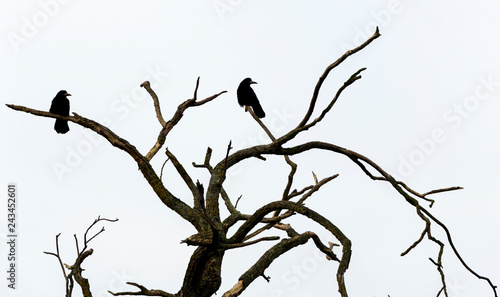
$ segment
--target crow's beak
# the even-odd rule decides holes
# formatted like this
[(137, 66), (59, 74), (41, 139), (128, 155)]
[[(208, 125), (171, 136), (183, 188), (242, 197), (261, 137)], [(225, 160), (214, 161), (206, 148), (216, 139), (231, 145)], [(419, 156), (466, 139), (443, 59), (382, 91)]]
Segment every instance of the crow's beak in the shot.
[(256, 84), (258, 83), (254, 81), (250, 81), (250, 84)]
[(66, 92), (66, 96), (73, 96), (71, 94), (67, 93)]

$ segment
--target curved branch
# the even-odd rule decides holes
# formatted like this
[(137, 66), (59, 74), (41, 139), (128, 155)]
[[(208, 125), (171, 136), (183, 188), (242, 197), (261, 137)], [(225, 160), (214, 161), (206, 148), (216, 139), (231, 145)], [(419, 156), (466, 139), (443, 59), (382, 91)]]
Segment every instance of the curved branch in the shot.
[(172, 152), (167, 148), (166, 150), (166, 154), (169, 159), (172, 163), (183, 180), (190, 190), (193, 196), (195, 208), (200, 209), (203, 207), (200, 204), (201, 199), (199, 190), (194, 182), (185, 169)]
[(154, 106), (157, 118), (160, 123), (162, 127), (166, 125), (166, 123), (162, 116), (161, 109), (159, 103), (158, 97), (154, 91), (152, 89), (149, 81), (144, 81), (140, 86), (145, 88), (152, 98), (154, 103)]
[(356, 81), (362, 78), (363, 77), (359, 74), (363, 71), (367, 69), (365, 68), (361, 68), (349, 77), (349, 79), (340, 87), (335, 95), (329, 104), (321, 113), (319, 117), (314, 120), (310, 123), (302, 126), (299, 130), (299, 131), (303, 131), (308, 129), (312, 127), (322, 120), (331, 109), (333, 106), (337, 101), (341, 94), (345, 89)]
[(452, 239), (451, 234), (451, 233), (444, 223), (443, 223), (432, 215), (430, 212), (423, 208), (419, 209), (424, 213), (441, 227), (445, 231), (447, 238), (448, 241), (454, 253), (464, 267), (471, 273), (479, 279), (481, 279), (487, 281), (489, 285), (492, 289), (495, 295), (495, 297), (498, 297), (497, 288), (497, 286), (493, 284), (491, 280), (488, 278), (484, 276), (480, 275), (471, 268), (468, 265), (463, 259), (459, 252), (458, 251)]
[[(303, 215), (311, 219), (319, 224), (332, 233), (343, 246), (342, 255), (339, 266), (337, 270), (337, 280), (340, 292), (342, 297), (346, 297), (347, 295), (344, 279), (344, 275), (349, 266), (351, 254), (351, 242), (343, 233), (343, 232), (327, 219), (318, 213), (302, 205), (288, 201), (274, 201), (260, 208), (245, 222), (240, 227), (230, 239), (228, 239), (228, 243), (235, 243), (240, 242), (244, 239), (245, 235), (263, 219), (265, 215), (279, 209), (287, 209)], [(244, 288), (248, 285), (243, 282)]]
[(239, 277), (237, 285), (238, 289), (236, 290), (226, 292), (222, 297), (227, 297), (229, 296), (234, 297), (238, 296), (256, 279), (261, 276), (264, 272), (271, 264), (275, 260), (279, 257), (297, 246), (305, 244), (311, 237), (305, 233), (288, 239), (284, 239), (280, 242), (269, 249), (259, 258), (255, 264), (251, 267), (243, 274)]
[(107, 140), (114, 146), (126, 152), (138, 163), (145, 162), (144, 158), (137, 149), (126, 140), (120, 137), (113, 132), (108, 128), (94, 121), (81, 116), (74, 112), (74, 116), (62, 116), (48, 112), (33, 109), (22, 106), (10, 104), (6, 104), (6, 106), (14, 110), (20, 111), (32, 114), (38, 116), (46, 117), (65, 120), (73, 122), (83, 127), (88, 128), (92, 130), (102, 136)]
[(280, 239), (280, 237), (278, 236), (267, 236), (269, 237), (264, 237), (251, 241), (244, 242), (240, 243), (230, 244), (219, 244), (219, 247), (225, 250), (231, 249), (244, 247), (258, 243), (264, 241), (272, 241)]
[(314, 110), (315, 105), (321, 88), (323, 83), (326, 79), (331, 70), (332, 70), (339, 65), (344, 61), (350, 56), (356, 53), (364, 48), (381, 35), (379, 32), (378, 26), (373, 35), (364, 42), (364, 43), (352, 50), (350, 50), (345, 53), (336, 61), (328, 66), (320, 77), (315, 87), (308, 111), (307, 112), (303, 119), (299, 124), (297, 128), (305, 126), (309, 120)]
[(318, 182), (307, 191), (297, 202), (297, 203), (301, 204), (314, 193), (318, 191), (321, 187), (329, 182), (339, 176), (339, 174), (334, 174), (334, 175), (327, 177)]
[(151, 290), (139, 284), (132, 282), (126, 282), (126, 284), (134, 286), (140, 289), (140, 291), (136, 292), (119, 292), (115, 293), (111, 291), (107, 291), (114, 296), (130, 295), (141, 296), (156, 296), (171, 297), (175, 297), (176, 295), (165, 292), (161, 290)]
[[(266, 145), (260, 145), (238, 151), (232, 154), (228, 159), (228, 166), (233, 165), (244, 159), (259, 155), (271, 154), (280, 155), (295, 155), (313, 149), (320, 149), (335, 152), (346, 156), (352, 160), (371, 178), (375, 180), (379, 180), (389, 182), (404, 198), (409, 204), (417, 208), (427, 215), (430, 219), (439, 225), (446, 233), (448, 241), (454, 253), (466, 269), (479, 279), (486, 280), (495, 293), (495, 297), (498, 297), (495, 286), (489, 278), (480, 275), (470, 268), (463, 259), (454, 244), (450, 233), (446, 226), (436, 218), (427, 210), (418, 203), (418, 200), (411, 196), (410, 194), (420, 197), (424, 196), (398, 181), (374, 162), (368, 158), (358, 153), (333, 144), (318, 141), (314, 141), (288, 148), (282, 148), (276, 142)], [(244, 223), (238, 231), (232, 238), (234, 240), (240, 236), (244, 236), (254, 225), (249, 224), (258, 222), (251, 219)], [(366, 163), (382, 175), (380, 177), (376, 177), (368, 171), (362, 162)], [(461, 187), (451, 187), (432, 191), (425, 194), (456, 190)]]
[[(312, 149), (322, 149), (336, 152), (345, 155), (350, 158), (358, 160), (357, 165), (362, 164), (358, 161), (361, 160), (367, 163), (380, 173), (383, 177), (374, 179), (387, 181), (413, 206), (426, 215), (437, 224), (445, 231), (448, 241), (454, 253), (464, 267), (471, 273), (478, 278), (487, 281), (490, 286), (493, 290), (496, 297), (498, 297), (496, 289), (497, 287), (493, 284), (489, 278), (480, 275), (468, 266), (458, 251), (452, 239), (451, 234), (446, 225), (435, 217), (426, 209), (421, 206), (416, 199), (412, 197), (401, 187), (401, 183), (394, 178), (375, 163), (366, 157), (358, 153), (332, 144), (321, 142), (310, 142), (287, 149), (282, 149), (281, 154), (292, 155)], [(449, 188), (441, 189), (428, 192), (427, 194), (456, 190), (462, 187), (451, 187)], [(364, 168), (364, 172), (373, 178), (373, 175), (366, 173), (369, 171)], [(412, 190), (408, 192), (413, 194), (418, 193)], [(404, 189), (410, 189), (405, 184)]]
[[(99, 215), (98, 218), (89, 226), (84, 234), (84, 246), (81, 252), (83, 253), (87, 248), (88, 247), (87, 244), (101, 233), (105, 231), (104, 227), (90, 238), (88, 239), (87, 240), (87, 235), (91, 228), (96, 224), (101, 221), (116, 222), (118, 221), (118, 218), (114, 219), (101, 218)], [(78, 253), (80, 253), (78, 250), (78, 241), (76, 241), (77, 245), (77, 249)], [(75, 240), (76, 238), (76, 233), (75, 235)]]
[(71, 273), (74, 277), (75, 281), (79, 284), (82, 290), (82, 293), (84, 297), (92, 297), (92, 294), (90, 290), (90, 284), (88, 280), (89, 279), (84, 278), (81, 274), (83, 270), (81, 267), (81, 265), (85, 259), (93, 253), (93, 249), (89, 249), (79, 255), (73, 266), (71, 266)]
[[(224, 187), (221, 186), (221, 190), (220, 194), (229, 212), (233, 215), (238, 215), (239, 213), (236, 208), (236, 207), (231, 201), (227, 193), (224, 188)], [(193, 167), (198, 168), (206, 168), (211, 175), (214, 169), (210, 164), (210, 161), (212, 153), (212, 149), (208, 146), (207, 150), (203, 164), (197, 164), (194, 162), (192, 163)], [(228, 146), (228, 154), (230, 146)]]
[(58, 237), (62, 234), (60, 233), (56, 235), (56, 253), (43, 251), (46, 254), (55, 256), (58, 260), (59, 263), (62, 270), (65, 281), (66, 296), (71, 296), (73, 288), (73, 279), (69, 277), (68, 276), (65, 270), (65, 268), (62, 260), (60, 254)]
[[(245, 237), (245, 241), (246, 240), (255, 236), (273, 227), (276, 227), (276, 224), (280, 222), (280, 221), (293, 215), (293, 211), (289, 210), (282, 215), (279, 215), (281, 209), (275, 211), (271, 219), (264, 218), (261, 222), (265, 223), (267, 222), (268, 224), (264, 226), (250, 234)], [(304, 204), (304, 201), (308, 198), (314, 193), (318, 191), (321, 187), (338, 176), (336, 173), (335, 175), (325, 178), (318, 182), (313, 186), (307, 187), (307, 192), (296, 202), (299, 204)], [(284, 201), (287, 201), (295, 196), (290, 196)], [(243, 215), (242, 218), (245, 218)], [(247, 215), (246, 218), (249, 218)]]
[(150, 161), (163, 145), (165, 143), (166, 137), (176, 124), (179, 122), (183, 115), (184, 111), (190, 107), (202, 105), (209, 102), (228, 91), (223, 91), (217, 94), (215, 94), (200, 101), (197, 101), (197, 92), (199, 84), (199, 76), (198, 78), (194, 94), (194, 98), (186, 100), (178, 106), (176, 111), (170, 120), (162, 124), (162, 128), (158, 135), (156, 143), (154, 145), (147, 154), (145, 158)]
[(47, 112), (33, 109), (22, 106), (7, 104), (9, 108), (39, 116), (67, 120), (75, 123), (86, 128), (88, 128), (102, 136), (114, 146), (128, 153), (137, 163), (141, 172), (162, 202), (186, 220), (193, 224), (197, 230), (201, 230), (201, 225), (197, 214), (192, 208), (169, 192), (165, 187), (149, 162), (136, 148), (126, 140), (117, 135), (108, 128), (92, 120), (85, 118), (73, 112), (74, 116), (62, 116)]
[[(367, 68), (361, 68), (349, 77), (344, 83), (337, 91), (335, 95), (326, 108), (321, 112), (320, 116), (308, 124), (307, 123), (301, 124), (294, 129), (289, 132), (275, 141), (281, 145), (289, 141), (295, 137), (299, 133), (307, 130), (314, 126), (322, 120), (331, 109), (345, 89), (358, 80), (361, 79), (360, 73)], [(310, 117), (309, 115), (308, 121)]]
[[(308, 124), (300, 125), (278, 139), (275, 139), (271, 134), (270, 137), (273, 141), (272, 143), (265, 145), (258, 145), (237, 151), (228, 157), (229, 161), (221, 165), (222, 161), (216, 165), (215, 169), (224, 165), (228, 168), (244, 159), (252, 157), (259, 157), (263, 154), (270, 153), (267, 151), (274, 151), (281, 146), (292, 139), (300, 133), (312, 127), (322, 120), (327, 113), (346, 88), (360, 78), (359, 73), (365, 69), (364, 67), (353, 74), (338, 91), (328, 106), (323, 111), (320, 116)], [(288, 187), (291, 187), (291, 183), (295, 172), (292, 164), (288, 163), (292, 167), (289, 177), (287, 188), (285, 188), (284, 194), (286, 194)], [(257, 120), (261, 126), (264, 126), (260, 120)], [(287, 154), (281, 154), (288, 158)], [(254, 114), (253, 117), (258, 119)], [(290, 159), (286, 159), (287, 163)]]

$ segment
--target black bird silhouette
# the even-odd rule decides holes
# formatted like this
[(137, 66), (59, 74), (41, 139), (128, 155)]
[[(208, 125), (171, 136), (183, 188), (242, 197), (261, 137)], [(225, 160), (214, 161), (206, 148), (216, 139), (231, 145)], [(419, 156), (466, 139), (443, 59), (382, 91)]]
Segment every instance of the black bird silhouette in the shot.
[(238, 103), (242, 106), (251, 106), (257, 117), (261, 118), (265, 118), (265, 113), (263, 110), (255, 93), (251, 87), (251, 84), (257, 84), (250, 78), (245, 78), (240, 84), (237, 90)]
[[(65, 116), (69, 116), (70, 104), (67, 96), (72, 96), (65, 90), (60, 90), (52, 101), (51, 106), (49, 112), (60, 115)], [(66, 120), (56, 119), (55, 123), (54, 128), (57, 133), (64, 134), (68, 132), (69, 130), (68, 122)]]

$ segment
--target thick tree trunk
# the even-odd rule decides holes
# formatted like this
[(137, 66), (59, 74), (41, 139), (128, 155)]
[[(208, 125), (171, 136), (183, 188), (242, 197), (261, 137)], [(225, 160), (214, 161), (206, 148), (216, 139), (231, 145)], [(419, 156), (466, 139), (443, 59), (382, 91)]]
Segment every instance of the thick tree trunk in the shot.
[(221, 285), (221, 265), (224, 252), (209, 246), (210, 247), (198, 247), (193, 254), (188, 265), (183, 285), (180, 292), (178, 294), (179, 296), (200, 297), (209, 297), (214, 295)]

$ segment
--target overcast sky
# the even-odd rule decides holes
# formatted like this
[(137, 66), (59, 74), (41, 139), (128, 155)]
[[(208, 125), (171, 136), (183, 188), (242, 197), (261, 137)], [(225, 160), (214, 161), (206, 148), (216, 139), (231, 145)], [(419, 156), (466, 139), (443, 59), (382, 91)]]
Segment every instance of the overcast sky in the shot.
[[(202, 99), (224, 90), (229, 91), (209, 104), (188, 110), (165, 142), (194, 178), (208, 184), (208, 172), (191, 167), (191, 162), (203, 162), (208, 145), (213, 149), (213, 164), (223, 158), (230, 139), (235, 149), (268, 142), (260, 127), (236, 102), (236, 87), (245, 76), (259, 82), (253, 86), (267, 115), (263, 120), (278, 137), (298, 124), (305, 112), (318, 78), (326, 67), (346, 51), (362, 43), (379, 26), (382, 36), (332, 72), (325, 84), (316, 107), (321, 110), (350, 75), (364, 66), (363, 78), (347, 89), (324, 121), (292, 143), (314, 140), (327, 141), (362, 153), (419, 192), (459, 185), (465, 189), (433, 196), (437, 200), (431, 211), (449, 227), (459, 251), (470, 267), (499, 285), (500, 203), (499, 115), (500, 107), (500, 3), (494, 0), (454, 1), (452, 5), (426, 1), (263, 1), (220, 0), (200, 1), (94, 1), (48, 0), (15, 2), (2, 0), (0, 10), (0, 110), (1, 126), (0, 179), (5, 198), (9, 181), (18, 185), (18, 290), (8, 290), (4, 272), (0, 296), (64, 296), (64, 281), (56, 259), (41, 252), (55, 250), (55, 235), (61, 232), (60, 247), (65, 263), (72, 264), (76, 255), (73, 234), (81, 235), (96, 217), (119, 218), (119, 222), (102, 224), (107, 230), (89, 244), (96, 251), (83, 265), (95, 296), (110, 296), (106, 291), (135, 290), (125, 280), (174, 293), (179, 290), (193, 248), (178, 243), (196, 231), (159, 201), (130, 157), (90, 131), (70, 123), (70, 132), (59, 136), (53, 129), (54, 119), (37, 117), (6, 108), (5, 102), (48, 111), (52, 99), (61, 88), (71, 93), (71, 110), (106, 125), (146, 154), (155, 142), (160, 126), (155, 116), (151, 97), (138, 85), (149, 79), (160, 100), (165, 119), (171, 118), (179, 103), (192, 97), (197, 77), (201, 77), (198, 95)], [(295, 187), (299, 189), (313, 182), (311, 171), (321, 178), (337, 173), (341, 175), (308, 200), (307, 206), (317, 210), (343, 230), (353, 243), (353, 257), (345, 279), (350, 296), (434, 296), (440, 288), (440, 277), (429, 257), (436, 259), (438, 247), (426, 241), (404, 258), (399, 255), (419, 237), (424, 226), (412, 207), (386, 183), (371, 181), (357, 166), (342, 156), (316, 151), (292, 158), (299, 166)], [(337, 296), (336, 264), (328, 261), (309, 243), (279, 259), (265, 272), (272, 280), (257, 279), (242, 296), (304, 296), (312, 291), (321, 296)], [(282, 158), (270, 157), (267, 162), (248, 160), (229, 171), (226, 189), (233, 200), (242, 195), (238, 208), (248, 214), (263, 204), (279, 199), (289, 171)], [(450, 296), (494, 296), (487, 283), (476, 279), (461, 266), (447, 244), (443, 261)], [(274, 243), (265, 244), (227, 252), (223, 265), (223, 281), (218, 297), (234, 285), (240, 275)], [(169, 163), (163, 171), (163, 182), (176, 195), (190, 204), (189, 192)], [(297, 232), (315, 231), (325, 240), (335, 240), (318, 226), (293, 217)], [(0, 205), (2, 243), (6, 241), (6, 197)], [(7, 244), (0, 245), (1, 272), (7, 269)], [(166, 158), (162, 149), (151, 162), (158, 172)], [(432, 234), (446, 243), (445, 234), (435, 225)]]

